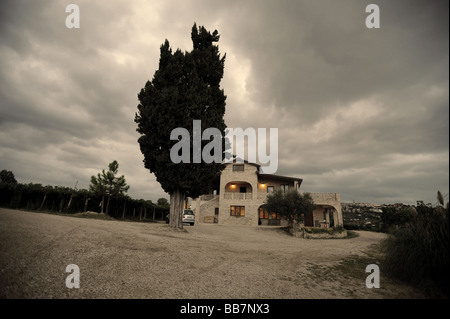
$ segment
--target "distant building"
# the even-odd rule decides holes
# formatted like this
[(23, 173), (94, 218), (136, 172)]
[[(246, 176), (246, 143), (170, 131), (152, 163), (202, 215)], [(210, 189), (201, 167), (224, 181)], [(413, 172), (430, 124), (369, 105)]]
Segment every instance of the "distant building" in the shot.
[(381, 221), (382, 212), (381, 205), (377, 205), (368, 203), (356, 203), (342, 203), (342, 211), (344, 227), (348, 229), (360, 229), (379, 230)]

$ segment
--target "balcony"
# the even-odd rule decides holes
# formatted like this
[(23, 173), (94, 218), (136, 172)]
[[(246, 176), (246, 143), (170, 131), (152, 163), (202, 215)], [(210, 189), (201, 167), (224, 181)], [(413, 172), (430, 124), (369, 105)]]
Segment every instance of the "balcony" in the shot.
[(239, 200), (250, 200), (253, 198), (252, 193), (248, 193), (232, 192), (225, 192), (224, 195), (224, 199)]

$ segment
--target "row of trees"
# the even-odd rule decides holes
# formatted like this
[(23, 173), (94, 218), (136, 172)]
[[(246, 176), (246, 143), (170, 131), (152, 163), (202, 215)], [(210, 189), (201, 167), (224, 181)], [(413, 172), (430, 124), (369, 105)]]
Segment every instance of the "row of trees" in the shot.
[(130, 187), (126, 184), (125, 176), (117, 176), (119, 166), (116, 160), (108, 165), (108, 171), (103, 170), (96, 176), (92, 176), (89, 190), (57, 186), (45, 186), (33, 183), (25, 184), (17, 183), (12, 172), (4, 170), (0, 172), (0, 206), (15, 209), (37, 210), (64, 213), (73, 213), (91, 211), (108, 214), (113, 217), (140, 220), (146, 217), (162, 219), (169, 210), (169, 205), (167, 199), (161, 197), (155, 204), (150, 200), (134, 199), (125, 194)]

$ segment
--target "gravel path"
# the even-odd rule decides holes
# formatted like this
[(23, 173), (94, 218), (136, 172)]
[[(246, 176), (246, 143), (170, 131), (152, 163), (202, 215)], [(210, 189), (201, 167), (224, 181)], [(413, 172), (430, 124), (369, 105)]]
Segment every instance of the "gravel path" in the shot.
[[(366, 276), (365, 269), (360, 269), (360, 275), (345, 277), (334, 267), (347, 258), (363, 257), (374, 263), (366, 253), (372, 245), (380, 242), (386, 235), (378, 233), (360, 232), (358, 237), (350, 239), (307, 240), (289, 236), (276, 229), (202, 224), (185, 227), (185, 231), (172, 230), (164, 223), (142, 223), (88, 219), (4, 209), (0, 209), (0, 298), (178, 298), (287, 298), (291, 299), (312, 298), (401, 298), (418, 297), (417, 293), (407, 287), (395, 285), (381, 279), (381, 289), (368, 289), (365, 285)], [(67, 289), (65, 282), (68, 275), (65, 271), (68, 264), (77, 264), (80, 270), (80, 288)]]

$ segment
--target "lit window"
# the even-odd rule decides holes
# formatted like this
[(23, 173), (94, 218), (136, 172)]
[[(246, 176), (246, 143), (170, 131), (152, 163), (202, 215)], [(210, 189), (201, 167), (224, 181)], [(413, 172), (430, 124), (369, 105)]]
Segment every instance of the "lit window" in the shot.
[(278, 213), (274, 213), (270, 214), (265, 210), (263, 208), (259, 208), (259, 215), (260, 219), (269, 219), (269, 215), (270, 216), (272, 220), (279, 220), (281, 219), (281, 215)]
[(241, 217), (245, 216), (245, 206), (230, 206), (230, 216)]

